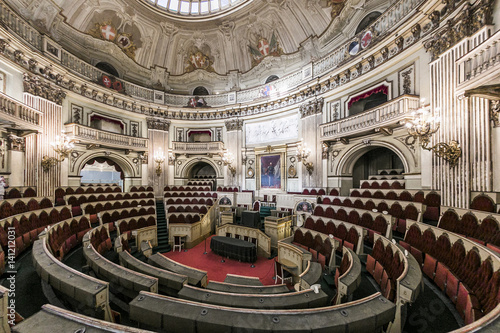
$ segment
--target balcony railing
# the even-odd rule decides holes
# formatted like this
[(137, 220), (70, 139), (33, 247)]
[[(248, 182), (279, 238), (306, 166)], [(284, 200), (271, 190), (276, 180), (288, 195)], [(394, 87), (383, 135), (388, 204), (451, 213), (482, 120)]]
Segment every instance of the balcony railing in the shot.
[(18, 128), (40, 130), (42, 128), (40, 123), (43, 113), (22, 103), (0, 92), (0, 119), (4, 119), (12, 122), (16, 124)]
[(223, 142), (196, 142), (192, 143), (188, 142), (173, 142), (173, 152), (176, 153), (199, 154), (206, 153), (217, 153), (222, 152), (223, 148)]
[(498, 31), (493, 35), (487, 39), (461, 58), (457, 60), (458, 78), (458, 89), (469, 87), (478, 81), (483, 79), (489, 81), (488, 74), (496, 72), (497, 71), (496, 67), (500, 64), (500, 31)]
[(352, 136), (360, 135), (379, 128), (397, 124), (409, 116), (412, 111), (418, 109), (419, 105), (419, 96), (403, 95), (377, 107), (355, 115), (332, 122), (324, 124), (320, 126), (322, 140), (335, 139)]
[(75, 137), (80, 143), (87, 144), (96, 144), (107, 147), (125, 149), (137, 151), (143, 151), (147, 150), (148, 144), (148, 139), (128, 136), (100, 130), (77, 124), (66, 124), (66, 129), (67, 135)]

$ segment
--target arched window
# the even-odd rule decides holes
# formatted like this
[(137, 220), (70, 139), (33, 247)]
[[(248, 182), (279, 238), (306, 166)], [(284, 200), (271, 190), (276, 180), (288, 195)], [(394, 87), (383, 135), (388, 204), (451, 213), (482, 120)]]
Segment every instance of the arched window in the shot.
[(105, 62), (99, 62), (99, 63), (95, 65), (95, 67), (103, 71), (116, 77), (119, 77), (118, 71), (110, 64)]
[(210, 95), (209, 94), (208, 90), (205, 87), (201, 86), (197, 86), (193, 91), (193, 95), (202, 96)]
[(357, 28), (355, 33), (356, 35), (362, 31), (366, 28), (378, 18), (381, 14), (380, 12), (372, 12), (370, 13), (362, 19)]
[(275, 81), (279, 79), (279, 77), (275, 75), (272, 75), (270, 76), (266, 79), (265, 84), (267, 84), (273, 81)]

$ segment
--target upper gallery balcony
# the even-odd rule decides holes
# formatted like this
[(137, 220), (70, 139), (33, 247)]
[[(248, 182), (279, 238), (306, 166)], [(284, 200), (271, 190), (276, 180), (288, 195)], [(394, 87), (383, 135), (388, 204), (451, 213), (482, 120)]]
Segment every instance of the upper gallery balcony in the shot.
[(224, 148), (223, 142), (215, 141), (209, 142), (173, 142), (173, 152), (177, 154), (205, 154), (209, 153), (214, 154), (222, 153)]
[(41, 123), (42, 112), (28, 106), (23, 103), (12, 98), (0, 92), (0, 120), (9, 124), (18, 129), (23, 129), (41, 131), (42, 129)]
[(420, 105), (420, 100), (418, 96), (408, 95), (403, 95), (392, 100), (380, 105), (375, 108), (370, 109), (358, 114), (320, 125), (321, 141), (346, 139), (365, 135), (383, 130), (391, 130), (396, 127), (400, 126), (401, 122), (410, 116), (411, 112), (418, 109)]
[(103, 146), (105, 147), (122, 149), (136, 151), (147, 151), (148, 145), (148, 139), (146, 138), (134, 137), (105, 131), (73, 123), (71, 124), (65, 124), (66, 134), (73, 137), (81, 143), (86, 144)]

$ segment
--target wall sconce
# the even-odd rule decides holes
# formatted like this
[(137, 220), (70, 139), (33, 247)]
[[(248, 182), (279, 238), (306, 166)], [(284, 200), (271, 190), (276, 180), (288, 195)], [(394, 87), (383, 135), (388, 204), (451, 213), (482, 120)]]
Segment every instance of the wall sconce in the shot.
[(156, 164), (156, 173), (158, 177), (162, 174), (162, 169), (161, 164), (164, 163), (165, 159), (165, 157), (162, 151), (160, 150), (156, 152), (154, 156), (154, 160)]
[(225, 150), (221, 157), (223, 162), (225, 166), (228, 166), (228, 168), (232, 175), (233, 177), (236, 173), (236, 168), (231, 164), (234, 162), (234, 158), (232, 154), (226, 151)]
[(311, 176), (314, 169), (314, 166), (312, 162), (308, 162), (306, 161), (308, 157), (309, 157), (311, 153), (311, 149), (307, 148), (306, 144), (301, 142), (298, 146), (297, 149), (298, 149), (298, 153), (297, 158), (299, 162), (302, 161), (302, 163), (306, 168), (307, 171)]
[(449, 162), (451, 167), (455, 166), (462, 154), (461, 148), (458, 142), (453, 140), (448, 143), (441, 142), (429, 148), (430, 139), (433, 134), (437, 132), (440, 126), (440, 117), (434, 117), (429, 110), (424, 107), (422, 99), (421, 106), (417, 111), (412, 112), (412, 118), (406, 120), (406, 126), (410, 135), (416, 139), (420, 139), (420, 144), (423, 149), (433, 151), (438, 156)]
[(176, 160), (176, 155), (171, 152), (170, 151), (168, 161), (169, 165), (174, 165), (174, 164)]
[(42, 157), (41, 165), (43, 170), (47, 172), (49, 171), (51, 167), (65, 160), (74, 149), (74, 144), (77, 140), (75, 138), (71, 138), (66, 135), (63, 130), (61, 136), (56, 136), (56, 141), (51, 143), (52, 149), (60, 156), (56, 157), (50, 157), (46, 155)]

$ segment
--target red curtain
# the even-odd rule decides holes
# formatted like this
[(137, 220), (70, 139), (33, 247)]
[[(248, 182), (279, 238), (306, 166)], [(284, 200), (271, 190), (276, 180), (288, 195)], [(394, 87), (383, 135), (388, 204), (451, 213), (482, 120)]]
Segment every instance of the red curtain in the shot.
[(97, 157), (88, 161), (86, 164), (91, 165), (97, 162), (101, 164), (105, 162), (110, 166), (114, 166), (116, 171), (120, 173), (120, 178), (123, 179), (124, 179), (124, 175), (123, 171), (120, 166), (113, 161), (103, 157)]
[(211, 136), (211, 132), (209, 131), (189, 131), (188, 136), (190, 136), (196, 134), (209, 134), (207, 135)]
[(121, 122), (120, 121), (108, 118), (98, 115), (92, 115), (91, 117), (91, 121), (95, 120), (99, 120), (108, 122), (119, 125), (122, 130), (124, 129), (124, 124)]
[(386, 95), (388, 95), (388, 86), (384, 85), (381, 85), (369, 91), (363, 93), (350, 99), (348, 103), (348, 108), (350, 108), (352, 104), (358, 101), (366, 98), (374, 94), (381, 92)]

